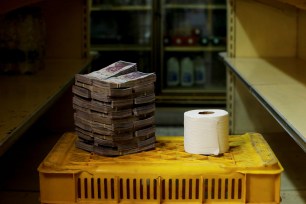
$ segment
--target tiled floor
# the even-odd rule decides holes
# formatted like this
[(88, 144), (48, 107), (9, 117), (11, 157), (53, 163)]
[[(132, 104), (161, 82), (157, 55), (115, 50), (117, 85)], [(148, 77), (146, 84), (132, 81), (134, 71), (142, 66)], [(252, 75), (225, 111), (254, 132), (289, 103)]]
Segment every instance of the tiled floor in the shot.
[[(50, 150), (58, 139), (60, 134), (51, 133), (43, 128), (40, 128), (38, 124), (37, 126), (26, 133), (4, 156), (0, 158), (1, 167), (0, 170), (0, 204), (35, 204), (39, 203), (39, 181), (37, 169), (39, 164)], [(306, 155), (293, 141), (287, 134), (279, 134), (277, 135), (267, 135), (265, 137), (281, 162), (285, 169), (285, 171), (282, 175), (281, 193), (282, 199), (282, 203), (289, 204), (301, 204), (306, 203)], [(183, 126), (157, 126), (157, 135), (183, 135)]]

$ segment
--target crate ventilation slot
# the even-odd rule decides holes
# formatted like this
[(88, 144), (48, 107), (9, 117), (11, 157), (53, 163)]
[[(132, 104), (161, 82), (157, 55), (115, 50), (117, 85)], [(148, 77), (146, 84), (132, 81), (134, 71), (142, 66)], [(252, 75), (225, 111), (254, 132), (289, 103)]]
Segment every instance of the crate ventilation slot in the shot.
[(206, 201), (213, 200), (234, 200), (236, 201), (244, 199), (243, 189), (245, 188), (243, 178), (194, 178), (178, 179), (146, 178), (89, 178), (78, 178), (77, 191), (78, 199), (85, 200), (112, 200), (116, 201), (123, 200), (195, 200), (202, 200)]
[(87, 199), (103, 199), (103, 200), (107, 199), (111, 200), (115, 198), (115, 179), (97, 178), (98, 179), (90, 178), (79, 178), (78, 181), (78, 198)]

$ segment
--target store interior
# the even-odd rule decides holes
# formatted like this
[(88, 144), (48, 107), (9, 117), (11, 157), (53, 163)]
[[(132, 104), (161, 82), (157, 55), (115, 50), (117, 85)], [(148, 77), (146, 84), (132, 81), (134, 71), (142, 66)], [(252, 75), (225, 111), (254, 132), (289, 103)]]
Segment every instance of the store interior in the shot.
[[(75, 132), (74, 109), (72, 103), (75, 74), (87, 74), (98, 70), (120, 60), (136, 63), (138, 71), (156, 74), (155, 90), (155, 136), (184, 136), (184, 112), (196, 109), (219, 109), (229, 111), (229, 131), (233, 136), (255, 131), (262, 134), (284, 169), (281, 175), (280, 191), (281, 203), (288, 204), (299, 204), (306, 203), (306, 168), (304, 124), (300, 122), (303, 118), (304, 110), (298, 108), (305, 104), (305, 76), (306, 42), (305, 38), (306, 12), (305, 1), (274, 0), (269, 3), (252, 0), (194, 0), (190, 1), (176, 0), (115, 0), (68, 0), (64, 2), (57, 0), (13, 0), (0, 2), (0, 102), (2, 109), (0, 113), (0, 203), (15, 204), (33, 204), (40, 203), (40, 181), (38, 167), (65, 132)], [(275, 27), (272, 32), (279, 37), (267, 39), (268, 31), (271, 26)], [(297, 68), (290, 72), (286, 65)], [(293, 104), (283, 109), (283, 104)], [(283, 39), (286, 43), (278, 46)], [(267, 16), (271, 17), (263, 23)]]

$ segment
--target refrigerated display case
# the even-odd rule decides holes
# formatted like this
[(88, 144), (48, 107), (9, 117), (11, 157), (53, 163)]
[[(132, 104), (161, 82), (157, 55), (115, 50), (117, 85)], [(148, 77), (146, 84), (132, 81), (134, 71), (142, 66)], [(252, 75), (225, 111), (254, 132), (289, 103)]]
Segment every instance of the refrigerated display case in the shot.
[(140, 0), (136, 1), (128, 0), (118, 0), (114, 1), (106, 0), (92, 0), (91, 15), (91, 50), (97, 52), (99, 57), (94, 61), (93, 68), (96, 69), (100, 68), (118, 60), (125, 60), (137, 63), (139, 70), (147, 72), (154, 72), (157, 74), (156, 93), (157, 93), (156, 102), (160, 104), (201, 104), (199, 105), (211, 104), (225, 106), (225, 82), (226, 74), (224, 65), (218, 57), (218, 53), (226, 50), (226, 0), (159, 0), (155, 1), (151, 0)]
[(158, 100), (165, 103), (180, 103), (223, 104), (225, 100), (225, 68), (218, 57), (218, 53), (226, 49), (226, 1), (200, 0), (193, 0), (189, 1), (177, 0), (166, 0), (161, 2), (161, 36), (162, 42), (160, 55), (161, 63), (159, 71), (160, 94)]
[(93, 68), (97, 69), (107, 65), (115, 61), (122, 60), (136, 62), (140, 71), (148, 71), (152, 70), (151, 64), (152, 46), (152, 0), (139, 0), (135, 1), (129, 0), (117, 0), (113, 1), (107, 0), (92, 0), (91, 11), (91, 50), (97, 52), (99, 57), (96, 60)]

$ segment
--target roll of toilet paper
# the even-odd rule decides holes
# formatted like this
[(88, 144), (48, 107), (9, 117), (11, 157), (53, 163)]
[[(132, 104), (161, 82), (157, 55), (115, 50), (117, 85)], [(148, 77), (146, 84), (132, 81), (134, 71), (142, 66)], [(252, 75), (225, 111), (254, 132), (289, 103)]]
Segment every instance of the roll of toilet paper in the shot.
[(184, 148), (186, 152), (195, 154), (199, 154), (212, 155), (210, 154), (218, 155), (227, 152), (229, 148), (228, 139), (228, 114), (226, 111), (217, 109), (205, 109), (203, 110), (194, 110), (188, 111), (184, 113)]

